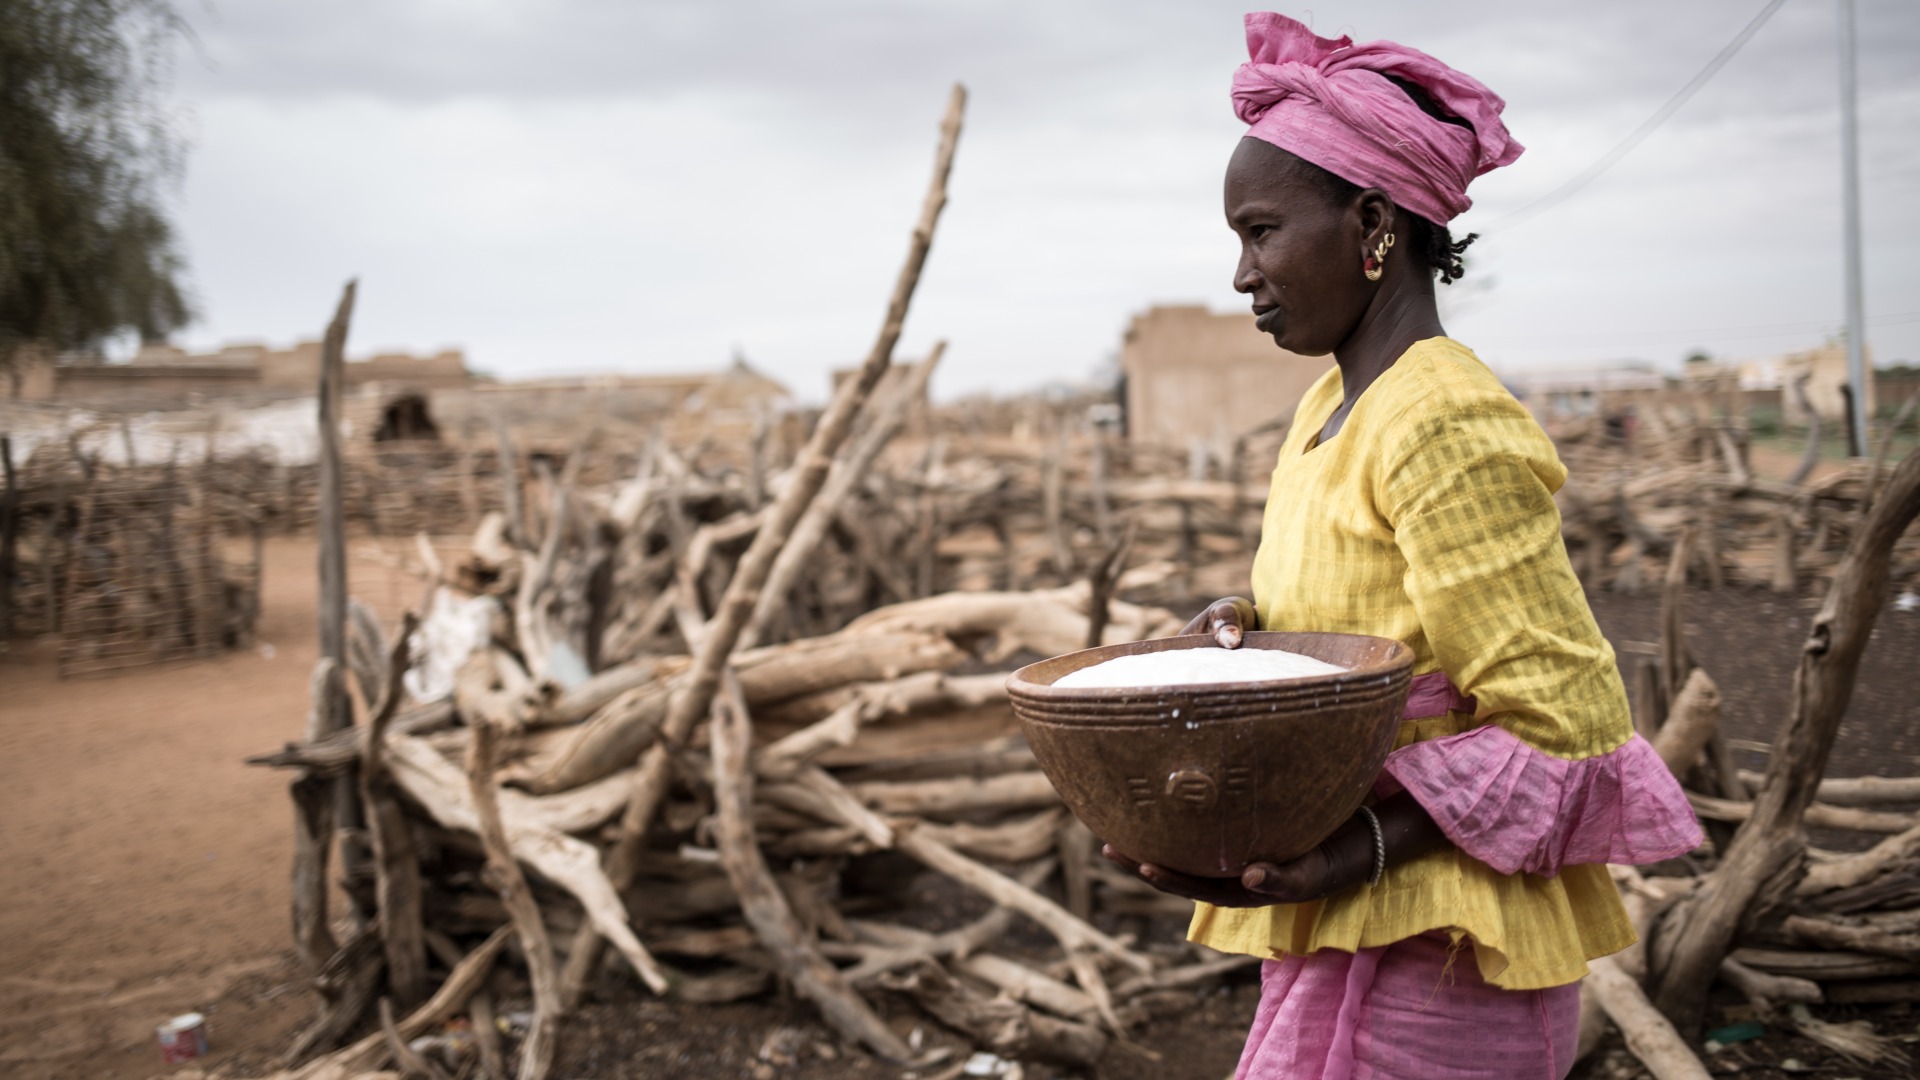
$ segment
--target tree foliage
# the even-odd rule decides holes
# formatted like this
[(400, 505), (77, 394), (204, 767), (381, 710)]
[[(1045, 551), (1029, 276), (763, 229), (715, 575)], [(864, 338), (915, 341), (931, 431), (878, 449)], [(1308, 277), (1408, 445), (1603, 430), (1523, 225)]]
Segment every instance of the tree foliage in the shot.
[(186, 323), (191, 315), (182, 284), (183, 268), (161, 195), (177, 174), (182, 145), (170, 126), (163, 98), (173, 37), (186, 29), (167, 0), (0, 0), (0, 369), (7, 368), (23, 346), (38, 344), (61, 350), (98, 346), (104, 339), (130, 330), (151, 341)]

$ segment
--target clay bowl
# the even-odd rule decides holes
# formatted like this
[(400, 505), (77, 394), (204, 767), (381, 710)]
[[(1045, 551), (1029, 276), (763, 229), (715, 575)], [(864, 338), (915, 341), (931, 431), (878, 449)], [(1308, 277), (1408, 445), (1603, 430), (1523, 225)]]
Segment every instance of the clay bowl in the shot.
[(1241, 647), (1288, 650), (1347, 668), (1341, 673), (1286, 680), (1124, 688), (1064, 688), (1051, 685), (1069, 672), (1124, 655), (1217, 646), (1208, 635), (1175, 637), (1082, 650), (1029, 665), (1009, 677), (1010, 700), (1039, 764), (1068, 807), (1100, 838), (1134, 858), (1198, 876), (1235, 877), (1251, 861), (1283, 862), (1311, 850), (1348, 818), (1366, 797), (1395, 739), (1409, 690), (1413, 655), (1404, 644), (1389, 639), (1336, 633), (1251, 632)]

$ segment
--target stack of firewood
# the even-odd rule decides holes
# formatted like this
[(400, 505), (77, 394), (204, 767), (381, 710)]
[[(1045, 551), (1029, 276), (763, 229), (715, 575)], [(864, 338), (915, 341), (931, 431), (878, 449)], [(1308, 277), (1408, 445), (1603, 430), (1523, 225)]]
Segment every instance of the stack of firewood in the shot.
[[(1912, 413), (1911, 404), (1893, 419), (1873, 459), (1848, 463), (1809, 481), (1818, 460), (1820, 428), (1816, 421), (1808, 432), (1808, 449), (1793, 475), (1777, 481), (1755, 475), (1748, 461), (1749, 441), (1742, 421), (1713, 415), (1702, 403), (1676, 394), (1674, 402), (1640, 409), (1630, 435), (1591, 421), (1560, 425), (1553, 437), (1572, 478), (1558, 495), (1569, 551), (1585, 585), (1631, 593), (1652, 586), (1682, 533), (1691, 529), (1696, 538), (1690, 570), (1700, 582), (1716, 588), (1726, 582), (1764, 586), (1786, 594), (1828, 584), (1885, 478), (1887, 454), (1895, 434)], [(1898, 541), (1890, 570), (1896, 584), (1920, 581), (1920, 535)]]
[[(870, 469), (938, 357), (882, 384), (943, 196), (963, 99), (956, 89), (927, 203), (879, 341), (779, 476), (752, 460), (736, 482), (713, 482), (662, 451), (620, 485), (582, 486), (574, 461), (528, 485), (518, 468), (504, 468), (503, 511), (484, 521), (467, 555), (448, 566), (423, 544), (434, 582), (428, 620), (388, 633), (345, 595), (337, 385), (354, 293), (350, 285), (324, 345), (321, 403), (322, 660), (315, 671), (308, 737), (258, 761), (295, 770), (295, 939), (324, 1006), (289, 1055), (294, 1077), (352, 1076), (387, 1064), (427, 1077), (445, 1070), (409, 1044), (462, 1011), (472, 1016), (479, 1064), (491, 1077), (548, 1075), (564, 1017), (612, 966), (653, 992), (693, 1001), (727, 1001), (785, 983), (848, 1040), (896, 1061), (933, 1061), (961, 1046), (912, 1047), (882, 1011), (917, 1006), (978, 1047), (1087, 1066), (1160, 995), (1211, 980), (1248, 959), (1199, 955), (1184, 944), (1143, 951), (1118, 934), (1113, 919), (1186, 909), (1106, 869), (1015, 736), (1004, 700), (1004, 670), (1014, 658), (1173, 633), (1175, 616), (1113, 597), (1166, 576), (1164, 566), (1123, 573), (1135, 529), (1119, 527), (1088, 565), (1061, 549), (1057, 574), (1084, 576), (1056, 588), (936, 594), (877, 608), (826, 634), (814, 629), (870, 602), (836, 584), (840, 573), (886, 574), (864, 542), (928, 545), (933, 511), (963, 521), (970, 511), (928, 495), (921, 530), (893, 538), (848, 515), (873, 504)], [(516, 1048), (500, 1047), (486, 978), (512, 940), (532, 983), (532, 1021)], [(901, 901), (901, 864), (942, 876), (971, 900), (953, 925), (931, 928)], [(330, 918), (330, 863), (336, 847), (352, 905)], [(1041, 936), (1008, 934), (1024, 918)]]
[[(1658, 877), (1615, 868), (1643, 943), (1596, 963), (1584, 987), (1581, 1054), (1591, 1051), (1610, 1020), (1624, 1031), (1627, 1046), (1660, 1080), (1703, 1080), (1709, 1074), (1684, 1037), (1699, 1037), (1712, 983), (1721, 981), (1747, 997), (1757, 1015), (1792, 1027), (1850, 1059), (1903, 1068), (1906, 1051), (1864, 1021), (1838, 1025), (1815, 1019), (1806, 1005), (1902, 1003), (1920, 1000), (1920, 817), (1920, 778), (1825, 778), (1826, 767), (1874, 622), (1886, 608), (1902, 550), (1911, 551), (1909, 532), (1920, 513), (1920, 451), (1913, 452), (1877, 486), (1872, 504), (1856, 513), (1795, 673), (1789, 715), (1772, 745), (1765, 773), (1740, 771), (1719, 728), (1721, 697), (1711, 675), (1697, 665), (1686, 641), (1682, 605), (1689, 570), (1707, 526), (1683, 528), (1673, 541), (1663, 587), (1660, 653), (1635, 682), (1635, 721), (1688, 792), (1709, 836), (1705, 846), (1678, 864), (1656, 868)], [(1812, 847), (1806, 829), (1867, 833), (1880, 839), (1866, 850), (1844, 853)]]

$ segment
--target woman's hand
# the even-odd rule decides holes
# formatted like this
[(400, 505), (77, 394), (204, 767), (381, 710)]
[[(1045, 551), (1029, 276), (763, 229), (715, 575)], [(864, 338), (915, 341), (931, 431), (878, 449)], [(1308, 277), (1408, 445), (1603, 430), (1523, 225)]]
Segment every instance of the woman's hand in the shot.
[(1181, 631), (1181, 635), (1211, 634), (1222, 648), (1237, 649), (1243, 642), (1245, 632), (1257, 628), (1257, 616), (1253, 602), (1239, 596), (1217, 600), (1187, 624)]
[[(1258, 862), (1247, 865), (1238, 879), (1201, 878), (1136, 860), (1104, 844), (1102, 855), (1125, 871), (1163, 892), (1224, 907), (1258, 907), (1323, 899), (1366, 883), (1372, 874), (1376, 855), (1374, 829), (1364, 816), (1356, 813), (1312, 851), (1282, 864)], [(1386, 866), (1398, 865), (1449, 844), (1445, 834), (1409, 793), (1399, 792), (1372, 807), (1380, 826)]]
[(1305, 855), (1281, 864), (1258, 862), (1249, 864), (1238, 878), (1215, 879), (1192, 876), (1152, 864), (1139, 862), (1105, 844), (1101, 852), (1109, 861), (1162, 892), (1223, 907), (1260, 907), (1320, 899), (1365, 881), (1364, 871), (1354, 882), (1343, 882), (1324, 844)]

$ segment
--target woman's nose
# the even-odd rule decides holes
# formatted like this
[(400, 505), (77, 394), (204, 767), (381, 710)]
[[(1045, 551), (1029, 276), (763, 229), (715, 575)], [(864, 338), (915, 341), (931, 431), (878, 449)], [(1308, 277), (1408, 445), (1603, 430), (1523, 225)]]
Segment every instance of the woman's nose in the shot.
[(1257, 289), (1260, 285), (1262, 280), (1258, 270), (1253, 267), (1250, 260), (1243, 254), (1236, 269), (1233, 281), (1233, 285), (1236, 291), (1243, 294), (1249, 294)]

